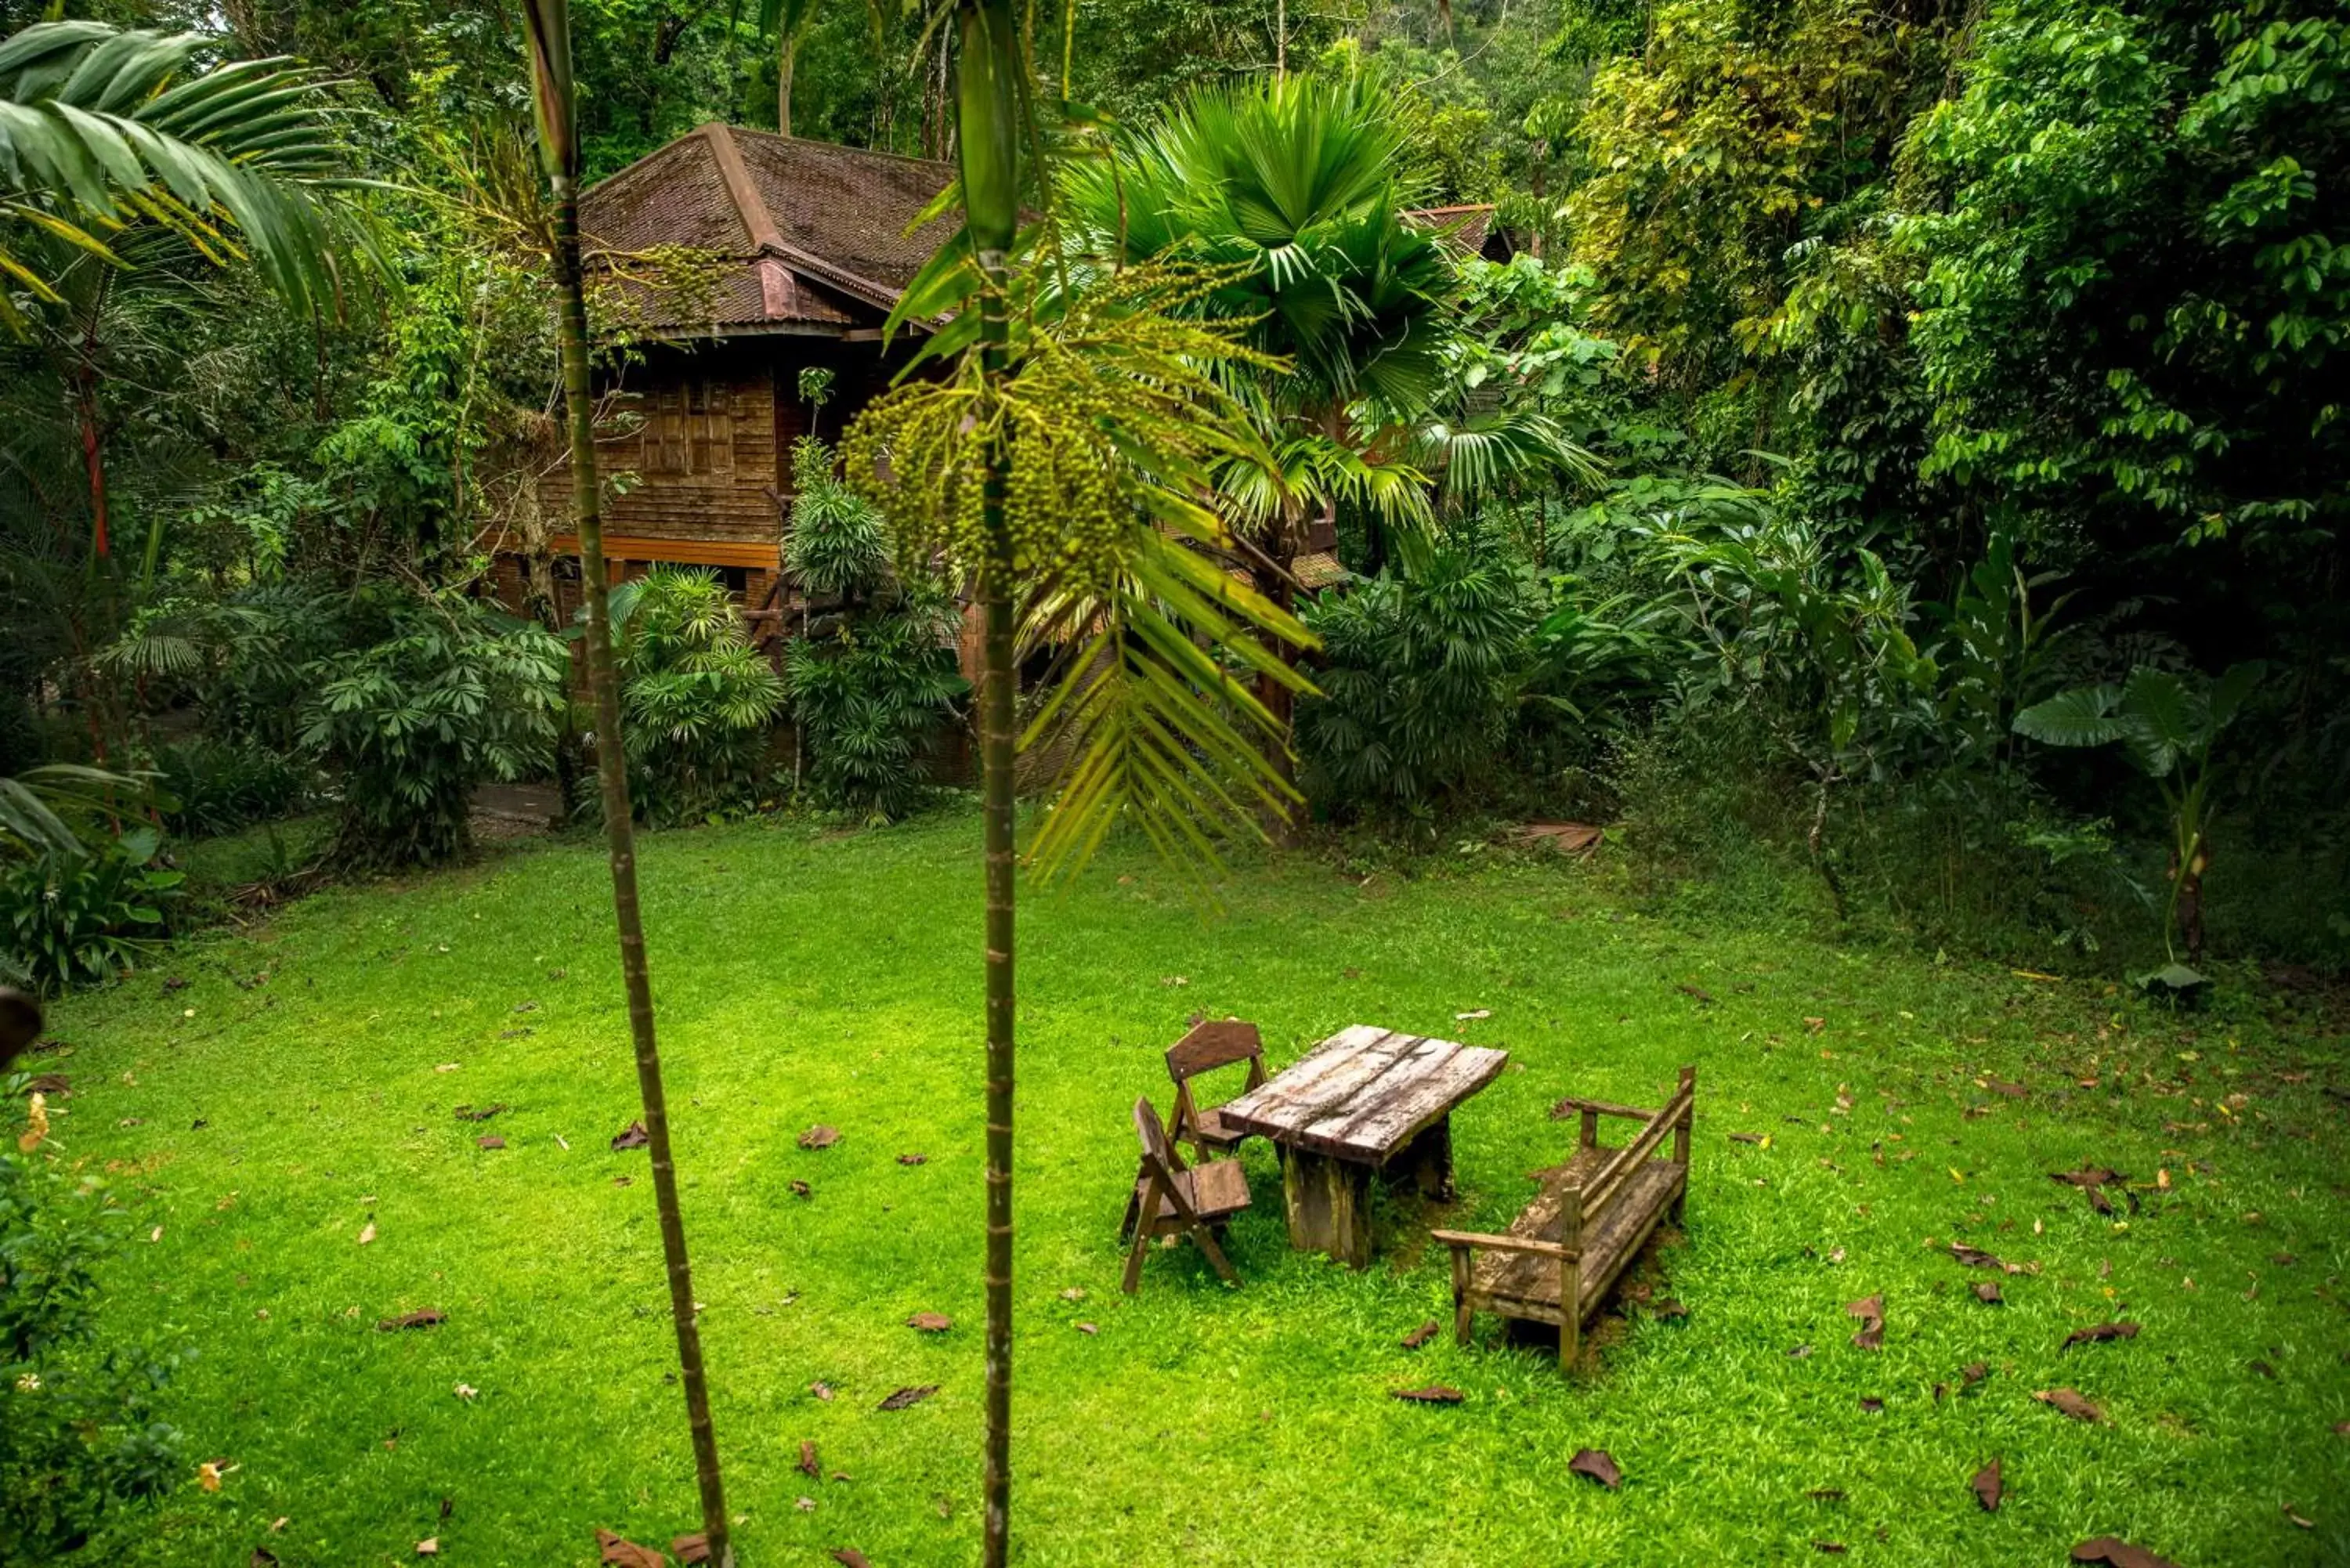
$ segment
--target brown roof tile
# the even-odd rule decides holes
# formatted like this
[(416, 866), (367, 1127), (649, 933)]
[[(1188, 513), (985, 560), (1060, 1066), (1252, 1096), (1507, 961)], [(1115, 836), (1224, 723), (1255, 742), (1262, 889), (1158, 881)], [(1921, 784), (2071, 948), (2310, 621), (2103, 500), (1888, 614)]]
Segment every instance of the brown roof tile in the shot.
[(708, 252), (739, 264), (724, 269), (703, 300), (710, 321), (662, 319), (676, 313), (644, 290), (646, 325), (691, 336), (775, 327), (846, 325), (877, 321), (951, 229), (950, 220), (934, 220), (910, 236), (905, 229), (953, 175), (949, 165), (712, 123), (672, 141), (591, 188), (581, 199), (581, 228), (591, 253), (639, 253), (665, 244)]

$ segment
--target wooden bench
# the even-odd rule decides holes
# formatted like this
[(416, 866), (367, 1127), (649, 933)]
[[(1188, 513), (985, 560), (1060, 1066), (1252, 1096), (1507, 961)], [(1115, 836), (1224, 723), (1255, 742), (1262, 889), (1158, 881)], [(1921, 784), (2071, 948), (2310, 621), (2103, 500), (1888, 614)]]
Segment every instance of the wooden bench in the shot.
[[(1451, 1250), (1457, 1339), (1469, 1344), (1474, 1312), (1557, 1325), (1562, 1366), (1572, 1367), (1580, 1352), (1580, 1326), (1597, 1308), (1663, 1217), (1679, 1218), (1687, 1189), (1695, 1070), (1684, 1067), (1675, 1095), (1655, 1112), (1571, 1096), (1560, 1106), (1581, 1113), (1577, 1149), (1565, 1166), (1543, 1173), (1541, 1192), (1502, 1235), (1436, 1231), (1432, 1235)], [(1638, 1120), (1640, 1130), (1621, 1148), (1607, 1148), (1597, 1139), (1602, 1116)]]

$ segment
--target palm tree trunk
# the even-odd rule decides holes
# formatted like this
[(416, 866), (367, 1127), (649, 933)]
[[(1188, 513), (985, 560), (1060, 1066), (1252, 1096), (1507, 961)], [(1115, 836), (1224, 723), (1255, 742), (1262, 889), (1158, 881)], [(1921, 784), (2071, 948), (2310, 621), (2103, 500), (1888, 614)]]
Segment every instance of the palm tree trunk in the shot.
[[(983, 482), (983, 523), (987, 546), (979, 586), (985, 624), (982, 702), (985, 880), (986, 1116), (986, 1360), (983, 1564), (1003, 1568), (1008, 1558), (1011, 1407), (1015, 927), (1014, 771), (1015, 766), (1013, 561), (1005, 514), (1006, 474), (1001, 450), (990, 452)], [(1014, 76), (1018, 62), (1010, 0), (960, 0), (957, 138), (968, 232), (986, 284), (980, 296), (982, 375), (992, 382), (1008, 373), (1008, 323), (1003, 275), (1017, 224), (1018, 184)]]
[(598, 762), (621, 964), (709, 1557), (719, 1568), (733, 1568), (728, 1521), (709, 1402), (669, 1127), (637, 886), (634, 839), (619, 707), (618, 679), (610, 634), (607, 563), (602, 547), (587, 327), (577, 223), (577, 156), (573, 109), (567, 0), (530, 0), (525, 10), (530, 27), (542, 148), (553, 184), (555, 266), (576, 517), (586, 600), (585, 656), (594, 705)]

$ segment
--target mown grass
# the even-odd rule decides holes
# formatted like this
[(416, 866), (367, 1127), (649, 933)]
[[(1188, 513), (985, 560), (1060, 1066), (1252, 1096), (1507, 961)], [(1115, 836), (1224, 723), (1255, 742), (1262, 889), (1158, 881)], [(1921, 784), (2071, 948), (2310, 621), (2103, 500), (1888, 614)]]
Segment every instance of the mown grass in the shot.
[[(1212, 921), (1148, 862), (1114, 856), (1070, 894), (1029, 902), (1023, 934), (1015, 1532), (1027, 1563), (1513, 1564), (1810, 1561), (1829, 1542), (1860, 1563), (2057, 1563), (2084, 1536), (2123, 1535), (2182, 1563), (2320, 1563), (2350, 1559), (2345, 1168), (2345, 1041), (2232, 988), (2206, 1013), (2173, 1018), (2095, 985), (1845, 950), (1784, 932), (1680, 929), (1617, 906), (1605, 876), (1556, 861), (1509, 861), (1362, 886), (1304, 859), (1240, 870)], [(605, 1147), (638, 1114), (599, 853), (547, 844), (465, 872), (311, 898), (253, 931), (197, 941), (124, 986), (59, 1007), (67, 1158), (113, 1172), (138, 1236), (112, 1273), (113, 1312), (171, 1322), (199, 1353), (170, 1398), (194, 1456), (234, 1465), (216, 1494), (188, 1485), (89, 1556), (120, 1564), (400, 1563), (430, 1535), (449, 1564), (587, 1564), (598, 1525), (649, 1542), (693, 1527), (694, 1499), (644, 1156)], [(848, 1545), (879, 1566), (973, 1561), (978, 1532), (982, 1181), (976, 824), (956, 815), (866, 836), (759, 826), (654, 836), (642, 855), (654, 970), (720, 1437), (746, 1563), (816, 1563)], [(1408, 1211), (1363, 1275), (1288, 1251), (1270, 1152), (1246, 1155), (1258, 1205), (1230, 1233), (1244, 1289), (1226, 1293), (1190, 1250), (1152, 1255), (1137, 1298), (1120, 1296), (1115, 1230), (1135, 1157), (1127, 1107), (1170, 1096), (1159, 1054), (1196, 1011), (1258, 1020), (1276, 1064), (1357, 1020), (1507, 1046), (1513, 1067), (1454, 1119), (1461, 1196), (1446, 1222), (1500, 1228), (1573, 1138), (1546, 1107), (1567, 1091), (1652, 1104), (1683, 1062), (1700, 1068), (1699, 1127), (1688, 1225), (1647, 1275), (1687, 1316), (1631, 1309), (1572, 1381), (1542, 1346), (1398, 1343), (1448, 1307), (1445, 1260)], [(2123, 1225), (2047, 1176), (2088, 1161), (2129, 1173), (2140, 1203)], [(1943, 1249), (1957, 1238), (2031, 1266), (1989, 1307)], [(1856, 1349), (1845, 1303), (1884, 1293), (1884, 1349)], [(1580, 1447), (1611, 1450), (1626, 1478), (1613, 1494), (1566, 1469)], [(2066, 1385), (2106, 1408), (2104, 1424), (2075, 1423), (2030, 1396)], [(2137, 1339), (2059, 1351), (2070, 1330), (2116, 1317), (2144, 1324)], [(2005, 1504), (1985, 1514), (1967, 1481), (1991, 1457), (2004, 1464)], [(1457, 1407), (1405, 1405), (1390, 1392), (1435, 1381), (1464, 1391)], [(376, 1321), (424, 1306), (448, 1314), (437, 1329), (381, 1334)], [(937, 1384), (934, 1398), (894, 1414), (875, 1407), (899, 1386)], [(956, 1320), (935, 1338), (903, 1325), (919, 1310)], [(817, 1122), (842, 1134), (822, 1153), (794, 1146)], [(510, 1107), (486, 1125), (452, 1116), (495, 1101)], [(795, 1469), (810, 1439), (826, 1480)]]

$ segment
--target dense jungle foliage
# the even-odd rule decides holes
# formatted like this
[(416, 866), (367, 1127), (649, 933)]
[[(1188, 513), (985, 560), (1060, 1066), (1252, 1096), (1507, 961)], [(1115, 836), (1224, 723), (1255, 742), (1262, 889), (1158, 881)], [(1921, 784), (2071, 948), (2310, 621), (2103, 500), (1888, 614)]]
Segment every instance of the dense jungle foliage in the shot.
[[(1094, 111), (1062, 162), (1068, 244), (1113, 261), (1226, 268), (1191, 313), (1258, 324), (1224, 378), (1270, 463), (1219, 481), (1256, 581), (1316, 633), (1305, 698), (1259, 683), (1294, 738), (1314, 835), (1356, 863), (1488, 842), (1505, 823), (1602, 824), (1657, 895), (2126, 974), (2177, 958), (2341, 964), (2350, 956), (2350, 438), (2349, 17), (2322, 0), (1558, 0), (1398, 6), (1074, 0), (1042, 20), (1046, 84)], [(466, 852), (470, 792), (495, 778), (579, 776), (570, 623), (542, 593), (518, 616), (490, 597), (488, 541), (554, 534), (531, 480), (556, 452), (559, 397), (519, 21), (493, 0), (78, 0), (38, 48), (47, 5), (0, 0), (0, 919), (8, 972), (49, 987), (104, 977), (192, 915), (174, 870), (191, 840), (317, 815), (325, 869), (428, 863)], [(632, 588), (615, 614), (638, 811), (658, 824), (792, 806), (886, 818), (919, 808), (962, 722), (951, 594), (817, 447), (804, 452), (790, 574), (837, 607), (795, 627), (771, 663), (715, 578), (673, 571)], [(911, 8), (588, 0), (575, 9), (585, 160), (598, 178), (712, 118), (933, 158), (951, 151), (944, 37)], [(1403, 211), (1488, 202), (1501, 260), (1465, 255)], [(1307, 595), (1285, 575), (1313, 525), (1334, 524), (1349, 581)], [(75, 129), (104, 116), (132, 128), (95, 152)]]

